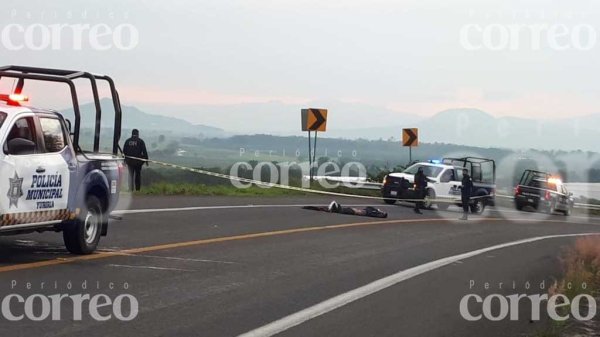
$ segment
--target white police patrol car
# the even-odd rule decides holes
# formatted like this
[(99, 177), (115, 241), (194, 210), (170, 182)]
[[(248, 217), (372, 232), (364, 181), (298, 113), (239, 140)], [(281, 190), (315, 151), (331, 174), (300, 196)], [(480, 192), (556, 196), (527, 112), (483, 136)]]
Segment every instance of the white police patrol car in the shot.
[[(66, 248), (74, 254), (89, 254), (95, 250), (102, 235), (107, 235), (108, 216), (117, 203), (122, 172), (122, 166), (116, 152), (120, 135), (121, 111), (117, 93), (109, 77), (73, 71), (11, 66), (0, 68), (0, 77), (18, 78), (16, 93), (0, 96), (0, 143), (2, 147), (0, 154), (0, 227), (0, 235), (48, 231), (62, 231)], [(71, 122), (64, 119), (62, 115), (54, 111), (22, 106), (28, 98), (20, 93), (26, 80), (32, 80), (72, 84), (72, 80), (80, 77), (90, 79), (95, 87), (95, 81), (108, 79), (115, 104), (116, 127), (113, 139), (116, 145), (113, 153), (103, 154), (98, 151), (99, 123), (96, 132), (93, 151), (85, 152), (78, 146), (80, 116), (75, 87), (70, 85), (75, 114), (75, 129), (71, 132)], [(96, 104), (98, 121), (100, 105)], [(94, 95), (97, 103), (97, 91)]]
[[(494, 204), (495, 188), (495, 162), (489, 159), (470, 157), (462, 158), (445, 158), (440, 161), (418, 162), (410, 166), (402, 172), (389, 173), (384, 179), (382, 187), (382, 195), (386, 203), (391, 204), (403, 199), (419, 199), (422, 197), (415, 195), (413, 188), (414, 176), (419, 168), (423, 168), (423, 172), (429, 180), (424, 201), (425, 208), (429, 208), (435, 205), (440, 209), (447, 209), (451, 203), (461, 207), (462, 170), (467, 169), (473, 181), (473, 189), (470, 206), (472, 213), (482, 213), (486, 206)], [(433, 202), (438, 199), (442, 202)]]

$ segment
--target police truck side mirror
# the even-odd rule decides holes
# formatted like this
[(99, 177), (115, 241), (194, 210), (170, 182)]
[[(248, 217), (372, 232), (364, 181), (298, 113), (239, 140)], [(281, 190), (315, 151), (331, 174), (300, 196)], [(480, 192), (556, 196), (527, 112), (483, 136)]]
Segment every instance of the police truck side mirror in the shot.
[(21, 138), (15, 138), (8, 141), (7, 146), (9, 155), (19, 155), (34, 154), (36, 149), (36, 144), (32, 141), (27, 139)]

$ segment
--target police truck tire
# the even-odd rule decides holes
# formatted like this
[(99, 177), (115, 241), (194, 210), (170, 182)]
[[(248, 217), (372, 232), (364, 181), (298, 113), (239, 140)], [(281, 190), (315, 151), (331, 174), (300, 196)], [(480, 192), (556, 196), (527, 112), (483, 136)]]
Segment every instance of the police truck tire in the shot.
[(68, 251), (74, 254), (84, 255), (93, 253), (96, 249), (100, 239), (103, 221), (102, 204), (96, 196), (91, 195), (87, 197), (86, 206), (78, 218), (71, 226), (66, 227), (63, 231), (63, 237), (65, 245)]
[(470, 205), (471, 213), (476, 214), (481, 214), (484, 212), (486, 205), (485, 200), (482, 198), (476, 198), (472, 205)]

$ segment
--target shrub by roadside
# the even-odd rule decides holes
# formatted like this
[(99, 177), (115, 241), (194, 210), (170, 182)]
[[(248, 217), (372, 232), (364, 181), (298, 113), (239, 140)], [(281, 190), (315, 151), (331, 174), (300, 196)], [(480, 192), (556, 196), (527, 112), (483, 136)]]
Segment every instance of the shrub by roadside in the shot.
[[(596, 303), (600, 303), (600, 237), (595, 236), (591, 237), (585, 237), (577, 239), (574, 245), (567, 248), (563, 253), (561, 259), (561, 264), (564, 272), (564, 276), (562, 280), (556, 282), (549, 290), (549, 296), (561, 294), (566, 296), (570, 302), (577, 296), (583, 294), (587, 294), (596, 299)], [(600, 320), (597, 316), (588, 321), (578, 321), (572, 318), (564, 322), (554, 322), (552, 326), (545, 331), (534, 335), (537, 337), (585, 337), (598, 336), (600, 329)], [(582, 315), (587, 315), (589, 307), (583, 307), (588, 304), (582, 301), (581, 306)], [(568, 315), (569, 307), (563, 307), (564, 310), (563, 315)]]

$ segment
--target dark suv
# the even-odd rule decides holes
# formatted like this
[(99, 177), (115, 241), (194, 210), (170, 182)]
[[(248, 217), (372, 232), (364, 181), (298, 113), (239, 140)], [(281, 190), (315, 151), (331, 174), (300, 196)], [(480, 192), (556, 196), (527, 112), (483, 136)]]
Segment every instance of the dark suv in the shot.
[(574, 203), (572, 195), (569, 191), (560, 178), (554, 177), (549, 173), (532, 170), (526, 170), (523, 174), (518, 185), (516, 186), (514, 200), (516, 209), (521, 210), (527, 206), (539, 211), (544, 211), (550, 214), (557, 212), (561, 212), (570, 216)]

